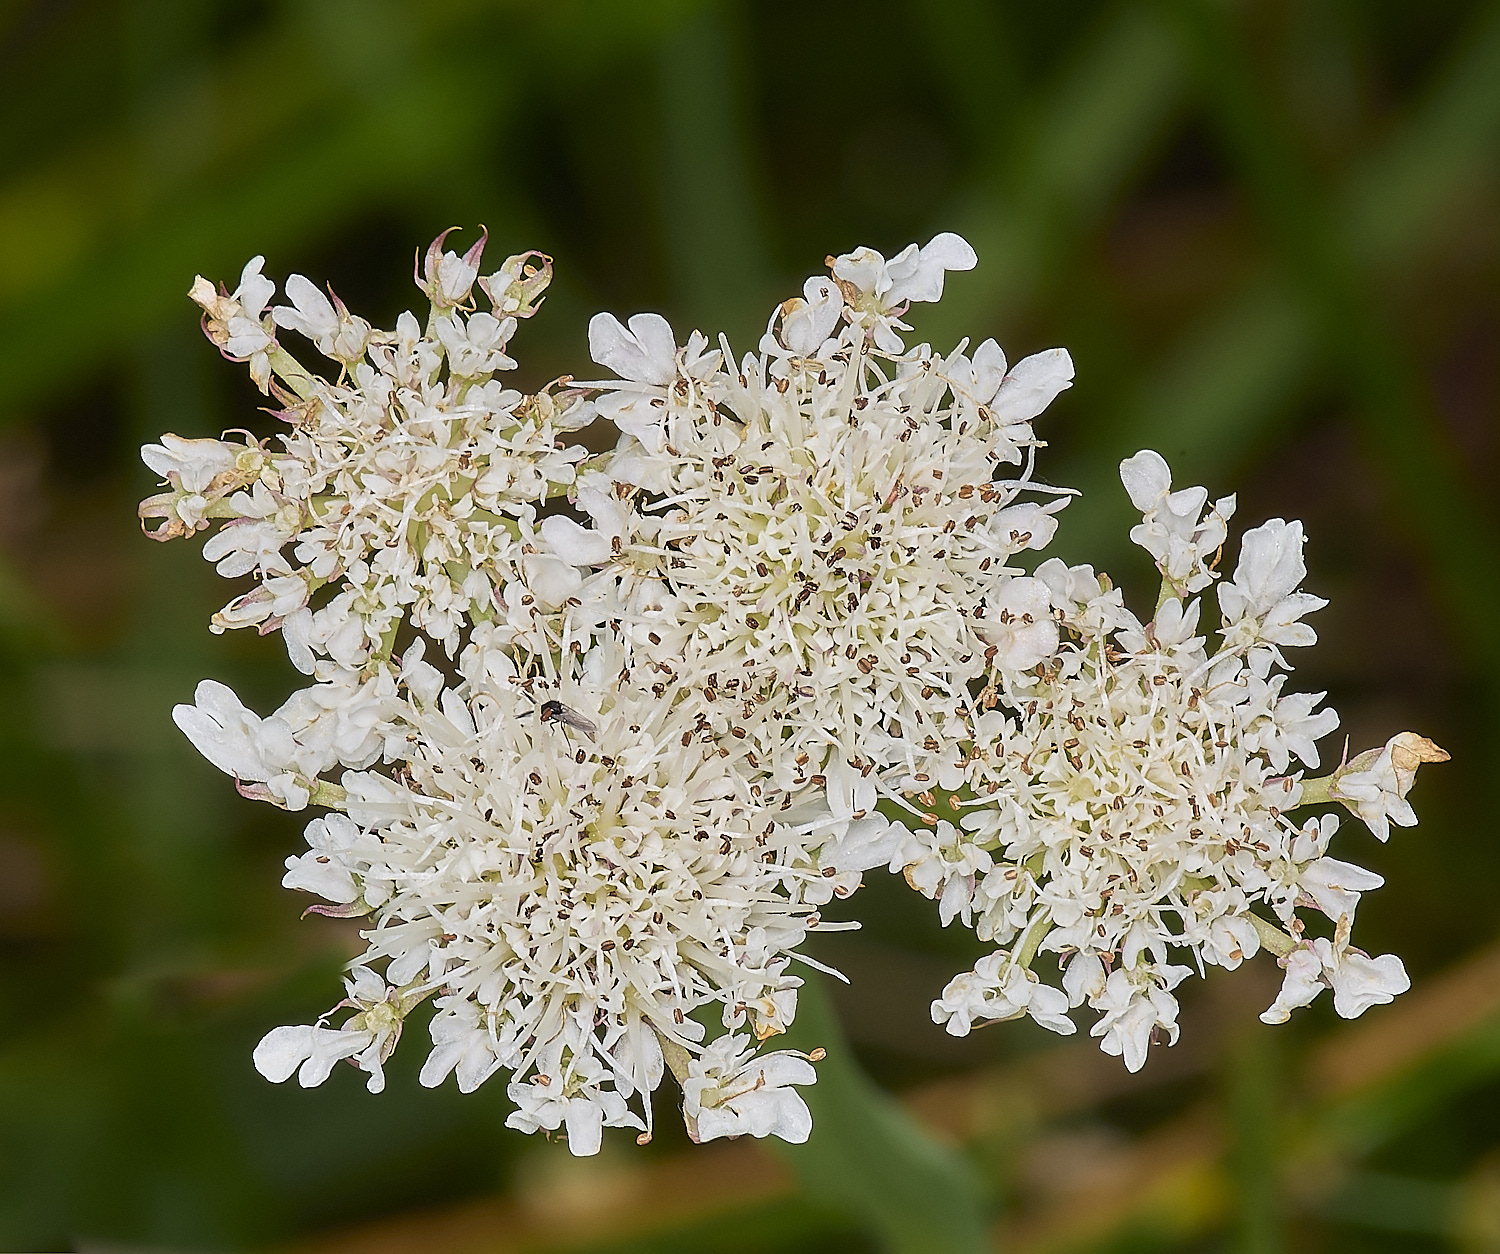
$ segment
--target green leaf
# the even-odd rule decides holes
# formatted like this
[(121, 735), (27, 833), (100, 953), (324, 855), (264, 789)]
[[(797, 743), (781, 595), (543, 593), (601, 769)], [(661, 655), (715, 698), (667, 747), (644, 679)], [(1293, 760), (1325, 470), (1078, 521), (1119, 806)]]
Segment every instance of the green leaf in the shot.
[(775, 1144), (790, 1165), (809, 1200), (839, 1209), (862, 1222), (894, 1254), (960, 1254), (990, 1250), (983, 1197), (973, 1170), (958, 1152), (934, 1140), (861, 1069), (841, 1031), (821, 981), (811, 978), (801, 992), (797, 1019), (787, 1043), (806, 1050), (822, 1047), (827, 1055), (818, 1065), (818, 1083), (802, 1091), (813, 1114), (814, 1130), (807, 1144), (799, 1146)]

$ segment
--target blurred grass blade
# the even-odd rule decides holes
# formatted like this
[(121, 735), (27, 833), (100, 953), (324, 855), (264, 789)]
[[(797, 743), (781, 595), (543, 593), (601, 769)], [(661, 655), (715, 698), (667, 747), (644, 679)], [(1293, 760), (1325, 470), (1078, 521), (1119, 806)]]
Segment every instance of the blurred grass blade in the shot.
[[(101, 120), (45, 162), (0, 177), (0, 338), (0, 422), (54, 389), (60, 373), (72, 378), (128, 352), (136, 340), (184, 309), (184, 294), (196, 272), (231, 280), (251, 254), (281, 255), (361, 214), (410, 202), (452, 202), (457, 170), (474, 161), (513, 118), (521, 98), (550, 61), (518, 61), (505, 75), (494, 72), (497, 25), (512, 43), (569, 48), (578, 73), (598, 59), (618, 57), (659, 34), (668, 4), (545, 6), (499, 12), (474, 0), (426, 6), (360, 5), (356, 22), (328, 1), (287, 8), (262, 30), (183, 75), (164, 75), (152, 107), (153, 128)], [(89, 336), (80, 338), (77, 303), (52, 294), (87, 292)], [(517, 195), (509, 169), (495, 178), (506, 198)], [(176, 131), (195, 119), (205, 124), (189, 144)], [(268, 65), (280, 67), (276, 91), (265, 90)]]
[(1382, 271), (1420, 251), (1436, 224), (1441, 224), (1463, 192), (1492, 178), (1500, 145), (1500, 4), (1479, 5), (1472, 30), (1458, 34), (1451, 63), (1431, 93), (1397, 120), (1384, 145), (1356, 167), (1341, 198), (1353, 247), (1364, 261)]
[(1006, 140), (992, 146), (993, 157), (943, 220), (942, 227), (962, 232), (976, 248), (982, 268), (975, 281), (954, 283), (939, 307), (924, 315), (921, 332), (942, 344), (963, 335), (979, 335), (1017, 313), (1045, 287), (1053, 269), (1078, 238), (1092, 229), (1130, 174), (1140, 166), (1166, 128), (1181, 100), (1180, 54), (1165, 24), (1151, 10), (1128, 4), (1109, 11), (1049, 85), (1015, 118), (986, 114), (978, 122)]
[(775, 1146), (792, 1166), (808, 1199), (846, 1212), (862, 1221), (892, 1254), (963, 1254), (990, 1250), (980, 1190), (971, 1169), (957, 1152), (932, 1140), (892, 1098), (877, 1088), (856, 1062), (819, 980), (810, 980), (801, 993), (797, 1019), (787, 1040), (794, 1048), (827, 1050), (827, 1057), (818, 1064), (818, 1083), (802, 1091), (814, 1115), (814, 1131), (803, 1146)]
[[(1212, 482), (1268, 438), (1309, 383), (1322, 353), (1316, 313), (1300, 298), (1286, 268), (1264, 268), (1218, 309), (1196, 318), (1185, 335), (1110, 412), (1101, 412), (1087, 451), (1058, 472), (1058, 481), (1086, 488), (1085, 495), (1070, 507), (1062, 539), (1077, 549), (1088, 547), (1092, 559), (1107, 561), (1125, 545), (1124, 530), (1113, 525), (1126, 517), (1123, 495), (1114, 489), (1114, 463), (1143, 446), (1157, 448), (1170, 458), (1187, 481)], [(1381, 145), (1355, 163), (1338, 198), (1338, 225), (1361, 266), (1378, 275), (1400, 271), (1417, 258), (1461, 190), (1493, 172), (1500, 133), (1500, 9), (1490, 5), (1482, 14), (1471, 36), (1455, 40), (1453, 58), (1426, 95)]]
[(1383, 464), (1391, 494), (1400, 504), (1411, 532), (1426, 549), (1461, 638), (1494, 675), (1500, 660), (1500, 537), (1467, 486), (1467, 478), (1440, 422), (1434, 421), (1424, 382), (1393, 334), (1386, 329), (1336, 221), (1317, 190), (1280, 105), (1246, 55), (1246, 41), (1218, 5), (1199, 0), (1168, 0), (1226, 145), (1238, 165), (1323, 340), (1346, 377), (1360, 423)]
[(668, 234), (666, 256), (677, 292), (693, 325), (707, 332), (725, 331), (736, 345), (761, 329), (762, 307), (771, 305), (770, 275), (742, 109), (741, 69), (734, 55), (737, 11), (725, 3), (709, 3), (670, 34), (664, 43), (659, 57), (663, 139), (668, 191), (660, 201)]
[(1284, 1246), (1281, 1236), (1278, 1157), (1281, 1140), (1277, 1123), (1278, 1095), (1274, 1031), (1256, 1022), (1243, 1030), (1228, 1052), (1226, 1082), (1232, 1139), (1229, 1167), (1237, 1208), (1238, 1254), (1277, 1254)]

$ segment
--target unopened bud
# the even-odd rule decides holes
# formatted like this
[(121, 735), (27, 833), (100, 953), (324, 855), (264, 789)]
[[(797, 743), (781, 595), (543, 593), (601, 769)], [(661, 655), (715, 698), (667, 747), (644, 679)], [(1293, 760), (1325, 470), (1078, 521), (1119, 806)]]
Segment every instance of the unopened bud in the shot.
[(434, 306), (441, 310), (466, 304), (478, 274), (478, 268), (487, 239), (487, 231), (483, 227), (480, 239), (463, 255), (443, 251), (443, 244), (449, 234), (459, 228), (453, 227), (445, 231), (434, 240), (426, 252), (421, 276), (414, 275), (418, 286), (428, 297)]

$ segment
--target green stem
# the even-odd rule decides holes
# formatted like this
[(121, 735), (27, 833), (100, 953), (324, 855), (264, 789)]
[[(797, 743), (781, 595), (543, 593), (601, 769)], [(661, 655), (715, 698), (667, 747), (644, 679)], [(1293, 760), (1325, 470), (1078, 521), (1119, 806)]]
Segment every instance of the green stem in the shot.
[(311, 399), (316, 390), (314, 377), (284, 349), (278, 345), (268, 352), (268, 359), (273, 372), (287, 384), (303, 400)]
[(1298, 942), (1278, 927), (1251, 911), (1249, 916), (1264, 947), (1279, 958), (1288, 956), (1297, 946)]
[(339, 810), (344, 810), (348, 792), (342, 786), (321, 779), (316, 781), (309, 797), (309, 804)]
[(1047, 932), (1047, 924), (1050, 920), (1050, 912), (1045, 909), (1028, 923), (1021, 947), (1016, 954), (1015, 961), (1024, 969), (1028, 970), (1038, 951), (1039, 947)]
[(1302, 793), (1297, 805), (1300, 806), (1329, 803), (1337, 799), (1332, 794), (1332, 788), (1337, 779), (1337, 774), (1302, 781)]
[(658, 1033), (658, 1037), (666, 1065), (681, 1086), (689, 1076), (691, 1056), (686, 1048), (678, 1042), (665, 1034)]
[(404, 615), (400, 615), (382, 636), (380, 647), (371, 657), (371, 662), (382, 662), (390, 660), (399, 631), (404, 621)]

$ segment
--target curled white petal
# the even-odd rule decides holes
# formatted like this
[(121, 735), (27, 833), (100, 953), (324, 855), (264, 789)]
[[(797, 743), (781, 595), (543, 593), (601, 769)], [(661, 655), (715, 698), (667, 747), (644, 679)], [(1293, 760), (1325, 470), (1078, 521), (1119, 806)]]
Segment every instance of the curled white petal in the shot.
[(636, 314), (629, 319), (628, 330), (613, 314), (599, 313), (589, 323), (589, 343), (591, 356), (595, 362), (615, 371), (621, 378), (640, 383), (659, 385), (670, 383), (676, 376), (676, 348), (672, 330), (666, 319), (655, 313)]

